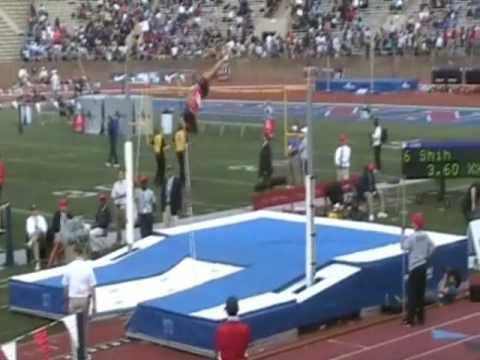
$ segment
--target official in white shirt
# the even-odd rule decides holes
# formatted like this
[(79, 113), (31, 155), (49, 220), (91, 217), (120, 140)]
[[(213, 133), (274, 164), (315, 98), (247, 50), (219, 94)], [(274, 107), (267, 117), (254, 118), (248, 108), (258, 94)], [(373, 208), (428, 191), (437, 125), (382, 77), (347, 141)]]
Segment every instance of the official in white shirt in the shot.
[(382, 129), (377, 118), (375, 118), (373, 122), (374, 128), (373, 132), (371, 134), (371, 143), (374, 153), (374, 159), (376, 170), (381, 171), (381, 158), (382, 136)]
[(124, 172), (123, 170), (118, 170), (118, 180), (114, 183), (111, 194), (111, 198), (115, 206), (115, 216), (117, 244), (123, 244), (123, 238), (122, 234), (125, 228), (126, 224), (126, 199), (127, 187)]
[(27, 218), (26, 225), (26, 231), (28, 239), (27, 247), (32, 250), (33, 256), (35, 263), (35, 271), (40, 270), (41, 266), (40, 251), (41, 243), (44, 247), (48, 228), (47, 222), (44, 216), (40, 215), (37, 209), (37, 206), (33, 204), (31, 207), (31, 215)]
[(335, 152), (334, 160), (336, 169), (337, 181), (342, 181), (349, 180), (350, 176), (351, 149), (349, 145), (347, 144), (348, 140), (347, 136), (345, 134), (341, 134), (339, 140), (340, 140), (340, 144), (337, 148)]
[(95, 289), (97, 282), (92, 266), (83, 258), (83, 249), (82, 245), (77, 243), (74, 247), (74, 251), (76, 258), (69, 264), (65, 268), (65, 272), (63, 276), (62, 283), (64, 287), (64, 299), (65, 309), (69, 314), (83, 313), (83, 321), (85, 338), (85, 342), (87, 342), (87, 330), (90, 305), (92, 306), (92, 313), (96, 314), (96, 294)]

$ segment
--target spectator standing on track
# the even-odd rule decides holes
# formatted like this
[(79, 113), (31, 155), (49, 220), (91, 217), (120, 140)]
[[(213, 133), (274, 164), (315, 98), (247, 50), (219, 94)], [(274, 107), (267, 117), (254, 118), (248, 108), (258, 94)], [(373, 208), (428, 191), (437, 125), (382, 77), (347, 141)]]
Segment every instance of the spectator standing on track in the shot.
[(111, 199), (113, 200), (115, 207), (115, 214), (116, 236), (116, 240), (119, 245), (123, 243), (123, 238), (122, 234), (125, 228), (126, 224), (126, 197), (127, 187), (124, 172), (123, 170), (118, 170), (118, 180), (114, 183), (111, 194)]
[(50, 83), (51, 89), (53, 96), (54, 99), (58, 99), (59, 95), (60, 97), (61, 85), (61, 80), (57, 70), (55, 69), (54, 68), (51, 72)]
[(378, 118), (374, 118), (373, 123), (374, 128), (372, 133), (371, 134), (371, 145), (373, 149), (374, 154), (374, 158), (376, 170), (381, 171), (382, 169), (381, 158), (382, 136), (382, 127), (380, 126)]
[(166, 180), (163, 185), (161, 191), (161, 199), (162, 211), (164, 215), (164, 223), (165, 227), (174, 226), (178, 218), (178, 215), (182, 207), (182, 186), (180, 178), (174, 175), (172, 167), (167, 167), (167, 176)]
[(2, 202), (2, 196), (4, 188), (6, 175), (6, 168), (5, 163), (2, 158), (2, 154), (0, 152), (0, 205)]
[(118, 141), (120, 134), (120, 115), (117, 110), (113, 116), (109, 116), (107, 126), (107, 130), (109, 141), (109, 154), (107, 162), (104, 164), (108, 167), (113, 166), (118, 168), (119, 167), (117, 147)]
[(153, 234), (153, 228), (154, 214), (156, 206), (156, 201), (154, 192), (148, 188), (148, 177), (142, 176), (140, 179), (140, 188), (136, 192), (136, 202), (138, 213), (138, 218), (140, 229), (141, 238), (144, 238)]
[(334, 160), (336, 169), (337, 181), (347, 181), (350, 177), (351, 149), (350, 146), (347, 144), (348, 140), (347, 136), (345, 134), (341, 134), (339, 138), (340, 144), (337, 148), (335, 152)]
[(162, 186), (164, 181), (165, 175), (165, 152), (168, 148), (164, 135), (160, 129), (156, 129), (154, 135), (151, 140), (151, 143), (153, 150), (156, 162), (156, 169), (155, 182), (157, 186)]
[[(84, 249), (78, 242), (74, 247), (74, 252), (76, 257), (74, 261), (67, 265), (62, 281), (64, 288), (64, 294), (65, 312), (71, 314), (82, 313), (84, 342), (87, 345), (88, 321), (90, 306), (92, 306), (92, 313), (96, 314), (96, 293), (95, 288), (97, 283), (94, 271), (90, 263), (85, 260), (83, 256)], [(86, 345), (82, 348), (86, 351)], [(83, 358), (87, 359), (87, 355)]]
[(178, 162), (179, 176), (183, 187), (185, 184), (186, 179), (185, 176), (185, 154), (188, 146), (187, 141), (187, 132), (184, 126), (178, 125), (177, 130), (174, 135), (174, 144), (177, 160)]
[(412, 225), (416, 231), (409, 236), (402, 239), (401, 244), (402, 249), (408, 252), (408, 271), (407, 294), (407, 315), (404, 321), (406, 325), (413, 326), (416, 322), (420, 325), (424, 323), (424, 301), (426, 286), (426, 275), (427, 265), (435, 249), (435, 246), (428, 234), (423, 231), (425, 224), (425, 219), (423, 213), (414, 213), (411, 218)]
[(227, 320), (221, 324), (219, 326), (216, 331), (216, 347), (217, 359), (222, 360), (243, 360), (248, 359), (247, 350), (251, 337), (251, 331), (249, 326), (241, 321), (238, 316), (239, 308), (237, 297), (229, 297), (226, 301), (225, 309), (227, 313)]
[(28, 239), (27, 246), (28, 250), (32, 251), (33, 258), (35, 263), (35, 271), (41, 270), (41, 252), (45, 250), (45, 245), (48, 228), (47, 222), (44, 216), (40, 215), (36, 205), (32, 203), (31, 208), (31, 215), (27, 218), (26, 223), (26, 231)]

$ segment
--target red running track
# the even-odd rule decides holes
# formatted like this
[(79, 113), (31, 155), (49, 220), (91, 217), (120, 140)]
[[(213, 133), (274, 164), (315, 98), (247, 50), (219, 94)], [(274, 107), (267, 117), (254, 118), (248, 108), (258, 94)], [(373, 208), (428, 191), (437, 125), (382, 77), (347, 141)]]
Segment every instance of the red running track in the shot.
[[(395, 320), (313, 343), (280, 353), (276, 353), (269, 356), (261, 356), (262, 359), (288, 360), (292, 359), (301, 360), (348, 360), (384, 360), (412, 360), (416, 359), (429, 360), (467, 360), (480, 359), (480, 305), (468, 302), (462, 302), (454, 305), (430, 308), (427, 312), (425, 325), (408, 328), (402, 325), (399, 320)], [(432, 330), (442, 330), (462, 333), (468, 337), (464, 339), (447, 341), (432, 340)]]
[[(453, 305), (432, 308), (427, 311), (425, 325), (408, 328), (402, 326), (399, 320), (393, 320), (326, 339), (319, 333), (324, 339), (315, 340), (315, 335), (292, 344), (261, 353), (252, 354), (252, 360), (352, 360), (417, 360), (476, 360), (480, 359), (480, 304), (463, 301)], [(142, 342), (128, 343), (102, 350), (99, 346), (93, 355), (93, 360), (128, 360), (132, 359), (145, 360), (198, 360), (200, 357), (159, 346)], [(95, 323), (90, 333), (89, 342), (91, 346), (113, 341), (124, 336), (124, 318)], [(51, 360), (62, 360), (69, 349), (67, 334), (58, 334), (50, 337), (52, 352)], [(18, 360), (36, 360), (41, 359), (35, 345), (30, 341), (19, 346)], [(432, 330), (442, 330), (463, 333), (467, 338), (451, 341), (432, 340)]]

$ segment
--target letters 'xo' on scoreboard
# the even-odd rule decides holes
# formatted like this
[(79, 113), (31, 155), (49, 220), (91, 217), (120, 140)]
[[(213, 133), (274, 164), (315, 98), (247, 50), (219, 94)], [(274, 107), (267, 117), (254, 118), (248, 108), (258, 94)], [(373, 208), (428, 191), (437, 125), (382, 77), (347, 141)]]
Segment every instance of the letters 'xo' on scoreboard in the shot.
[(402, 173), (405, 178), (413, 179), (418, 178), (457, 178), (480, 177), (480, 141), (413, 141), (403, 143), (402, 150)]

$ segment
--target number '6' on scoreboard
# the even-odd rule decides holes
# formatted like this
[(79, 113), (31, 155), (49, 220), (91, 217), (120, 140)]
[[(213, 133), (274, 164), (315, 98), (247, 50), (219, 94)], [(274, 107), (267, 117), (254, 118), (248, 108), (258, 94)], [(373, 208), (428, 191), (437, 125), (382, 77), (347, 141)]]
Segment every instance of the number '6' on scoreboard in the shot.
[(474, 177), (480, 177), (480, 141), (462, 141), (450, 140), (448, 141), (419, 141), (405, 142), (402, 146), (401, 163), (403, 176), (410, 179), (421, 178), (451, 178)]

